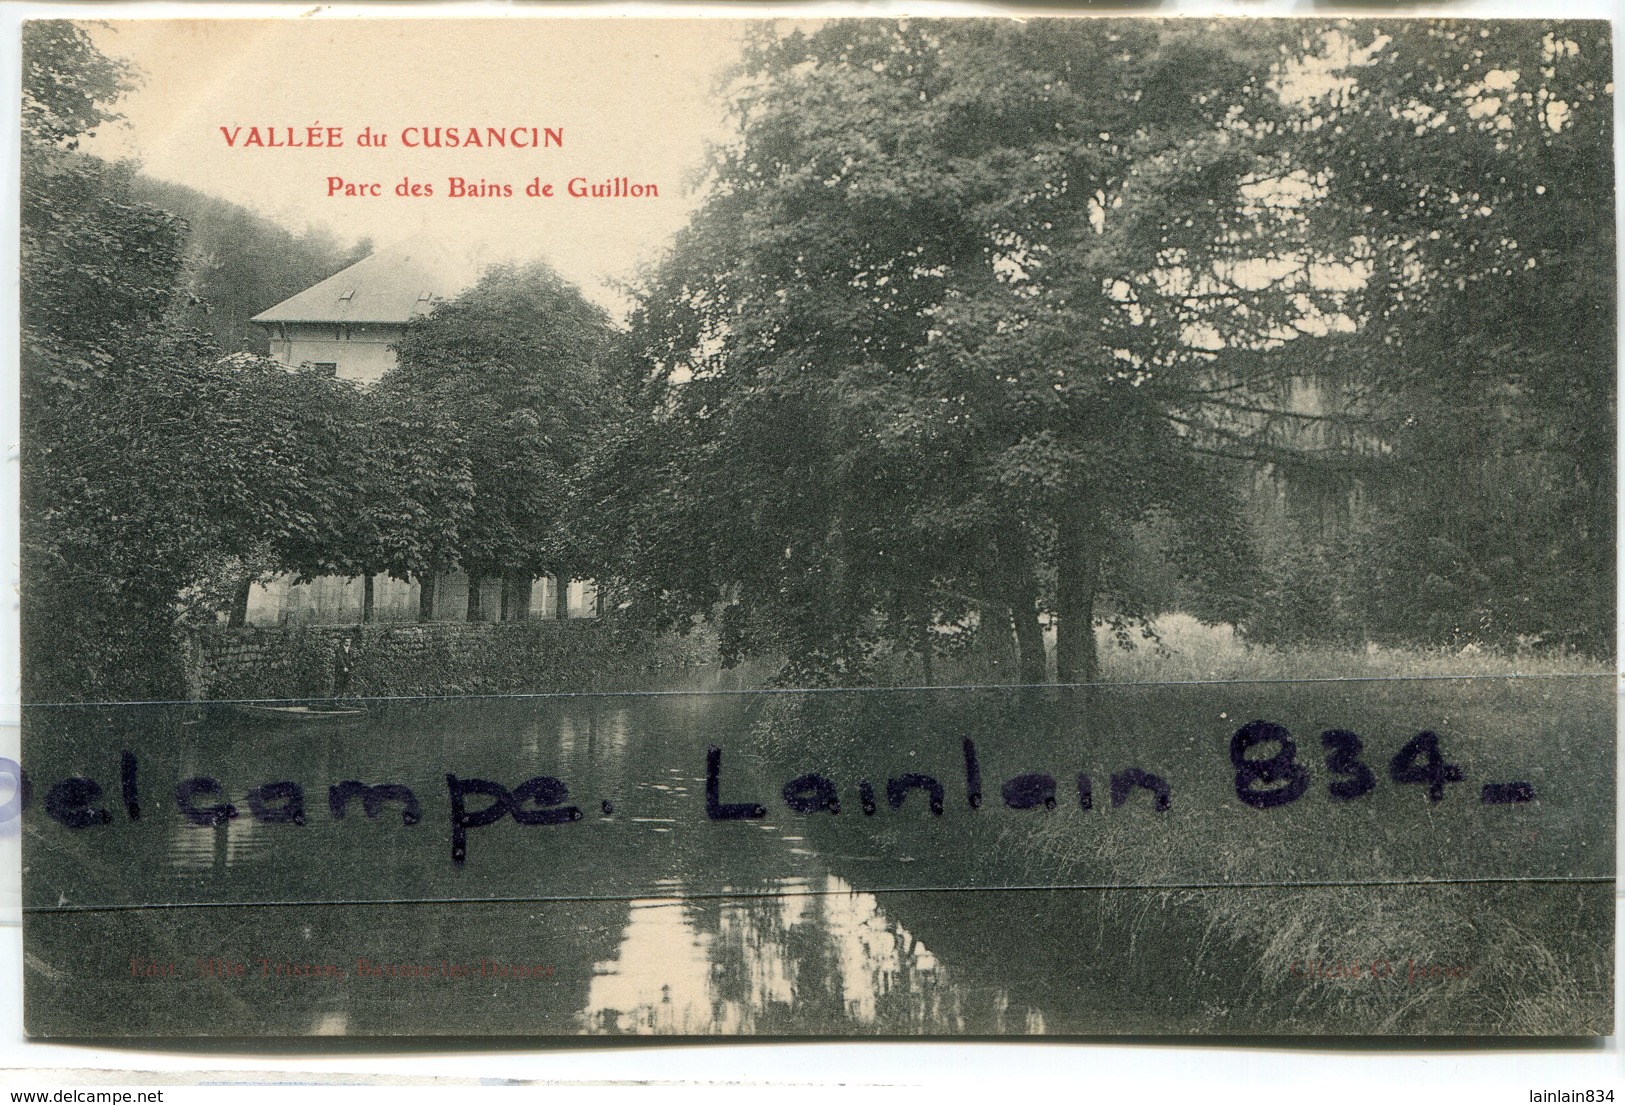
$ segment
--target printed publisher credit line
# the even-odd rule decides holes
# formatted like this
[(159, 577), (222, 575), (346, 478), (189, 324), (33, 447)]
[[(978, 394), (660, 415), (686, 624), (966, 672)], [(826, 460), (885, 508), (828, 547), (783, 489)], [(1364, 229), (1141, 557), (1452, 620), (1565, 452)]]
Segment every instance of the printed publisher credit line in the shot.
[(1134, 883), (982, 886), (967, 887), (945, 886), (886, 886), (831, 889), (787, 889), (780, 891), (708, 891), (676, 895), (668, 893), (597, 895), (554, 895), (319, 900), (299, 899), (217, 902), (166, 902), (142, 904), (71, 906), (24, 906), (23, 914), (69, 914), (144, 911), (166, 909), (212, 909), (353, 906), (520, 904), (541, 903), (724, 900), (747, 900), (837, 896), (855, 894), (1031, 893), (1070, 891), (1175, 891), (1305, 889), (1373, 889), (1389, 887), (1443, 887), (1489, 885), (1613, 885), (1617, 880), (1607, 876), (1533, 876), (1355, 881)]

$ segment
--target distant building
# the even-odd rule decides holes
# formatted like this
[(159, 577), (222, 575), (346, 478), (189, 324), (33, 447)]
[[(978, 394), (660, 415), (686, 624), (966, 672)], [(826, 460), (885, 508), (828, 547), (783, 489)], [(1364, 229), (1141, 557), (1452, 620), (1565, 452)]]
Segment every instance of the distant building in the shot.
[[(436, 301), (454, 297), (476, 281), (481, 268), (477, 261), (435, 242), (416, 241), (373, 254), (252, 318), (269, 332), (272, 357), (294, 368), (307, 364), (341, 379), (372, 385), (396, 365), (395, 347), (413, 318), (431, 311)], [(356, 623), (362, 621), (367, 588), (363, 578), (322, 577), (302, 585), (286, 576), (252, 588), (248, 598), (247, 623), (253, 625)], [(420, 585), (379, 574), (372, 578), (373, 622), (408, 622), (422, 620)], [(461, 572), (439, 573), (431, 590), (432, 620), (465, 620), (468, 609), (468, 576)], [(557, 582), (543, 576), (523, 595), (524, 610), (509, 609), (508, 618), (555, 618), (558, 608)], [(590, 580), (570, 582), (567, 601), (570, 618), (596, 616), (597, 590)], [(479, 607), (481, 620), (496, 621), (503, 617), (500, 580), (482, 581)]]
[(478, 271), (465, 260), (451, 258), (432, 245), (416, 244), (376, 253), (259, 314), (250, 320), (269, 331), (272, 356), (290, 366), (310, 364), (340, 378), (367, 384), (374, 383), (397, 364), (393, 346), (404, 336), (408, 321), (431, 310), (436, 300), (454, 297), (471, 284)]

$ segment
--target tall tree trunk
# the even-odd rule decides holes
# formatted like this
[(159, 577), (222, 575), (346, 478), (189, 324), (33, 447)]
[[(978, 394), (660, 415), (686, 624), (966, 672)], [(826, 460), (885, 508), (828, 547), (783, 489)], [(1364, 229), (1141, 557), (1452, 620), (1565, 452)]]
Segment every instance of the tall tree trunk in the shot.
[(849, 465), (843, 461), (837, 472), (837, 496), (832, 508), (827, 529), (824, 572), (828, 597), (818, 615), (827, 620), (828, 630), (827, 638), (837, 642), (838, 671), (843, 682), (855, 675), (863, 660), (860, 650), (855, 648), (852, 611), (853, 603), (849, 562), (848, 540), (843, 492), (848, 485)]
[(1024, 570), (1013, 582), (1010, 598), (1010, 609), (1018, 651), (1018, 669), (1020, 682), (1027, 685), (1044, 684), (1047, 680), (1047, 657), (1043, 631), (1037, 606), (1037, 583), (1028, 564)]
[(419, 589), (418, 622), (429, 622), (434, 620), (437, 594), (437, 578), (435, 573), (423, 573), (418, 576)]
[(932, 627), (932, 617), (928, 606), (922, 610), (920, 626), (920, 647), (922, 666), (923, 686), (935, 686), (934, 663), (934, 635)]
[(503, 581), (503, 607), (502, 616), (504, 621), (523, 621), (528, 619), (532, 598), (532, 579), (528, 571), (514, 571), (506, 574)]
[(1098, 660), (1093, 623), (1094, 606), (1100, 568), (1099, 550), (1087, 527), (1076, 518), (1061, 518), (1057, 534), (1057, 581), (1058, 617), (1056, 656), (1058, 681), (1062, 683), (1094, 682), (1098, 675)]
[(566, 569), (560, 568), (554, 574), (555, 585), (554, 604), (555, 617), (559, 620), (569, 620), (569, 591), (570, 575)]
[(1037, 580), (1029, 546), (1024, 533), (1017, 527), (1013, 527), (1000, 540), (997, 550), (1004, 579), (1000, 597), (1009, 607), (1017, 648), (1018, 679), (1022, 684), (1033, 685), (1047, 683), (1048, 673), (1047, 657), (1042, 625), (1039, 619)]
[(483, 620), (481, 588), (482, 578), (475, 573), (468, 572), (468, 587), (465, 620), (469, 622), (477, 622)]
[(363, 604), (361, 620), (363, 624), (369, 624), (375, 621), (375, 587), (373, 574), (369, 572), (363, 574)]
[(228, 627), (238, 628), (246, 626), (248, 605), (253, 584), (253, 577), (248, 577), (243, 580), (234, 591), (233, 596), (232, 606), (228, 616)]
[(510, 579), (510, 574), (505, 572), (500, 577), (498, 622), (508, 622), (511, 617), (511, 603), (512, 599)]

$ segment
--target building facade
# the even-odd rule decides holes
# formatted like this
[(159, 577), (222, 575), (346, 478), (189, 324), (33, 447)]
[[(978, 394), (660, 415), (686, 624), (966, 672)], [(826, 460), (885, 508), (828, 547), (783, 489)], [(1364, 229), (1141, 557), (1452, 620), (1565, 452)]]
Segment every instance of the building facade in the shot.
[(403, 336), (410, 320), (431, 310), (436, 301), (453, 297), (470, 285), (478, 271), (465, 259), (453, 257), (431, 245), (413, 244), (373, 254), (252, 318), (269, 333), (272, 357), (294, 368), (308, 363), (337, 377), (365, 384), (375, 383), (397, 363), (393, 347)]
[[(355, 624), (363, 621), (366, 583), (361, 578), (321, 577), (307, 583), (295, 583), (290, 575), (252, 586), (248, 600), (246, 624), (260, 626), (315, 624)], [(373, 576), (373, 623), (402, 623), (423, 621), (420, 584), (380, 574)], [(458, 571), (436, 574), (431, 621), (466, 621), (468, 611), (468, 577)], [(534, 580), (524, 612), (509, 611), (509, 618), (552, 619), (558, 616), (558, 584), (550, 575)], [(593, 580), (570, 581), (567, 597), (568, 616), (573, 619), (598, 616), (598, 593)], [(502, 620), (501, 582), (495, 578), (482, 581), (478, 621)]]

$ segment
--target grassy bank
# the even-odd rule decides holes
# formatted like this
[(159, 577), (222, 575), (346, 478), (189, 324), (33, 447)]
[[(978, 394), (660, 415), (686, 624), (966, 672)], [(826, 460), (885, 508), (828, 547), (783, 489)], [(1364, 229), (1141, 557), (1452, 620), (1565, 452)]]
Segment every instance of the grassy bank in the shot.
[[(751, 740), (783, 779), (813, 770), (839, 781), (844, 812), (796, 821), (855, 887), (1076, 888), (1033, 899), (1044, 916), (965, 918), (978, 894), (944, 896), (940, 906), (910, 899), (910, 928), (951, 960), (959, 926), (978, 924), (976, 944), (1042, 957), (1045, 978), (1031, 1003), (1075, 1007), (1100, 993), (1171, 1002), (1178, 1031), (1545, 1034), (1605, 1031), (1612, 1015), (1614, 693), (1605, 664), (1581, 656), (1394, 649), (1268, 650), (1187, 619), (1166, 619), (1160, 647), (1102, 651), (1102, 686), (1071, 688), (977, 687), (964, 671), (938, 673), (952, 688), (779, 696), (762, 704)], [(1259, 717), (1286, 726), (1312, 782), (1298, 799), (1267, 810), (1240, 802), (1228, 745), (1238, 727)], [(1390, 764), (1421, 730), (1435, 731), (1442, 758), (1462, 772), (1435, 803), (1424, 785), (1395, 779)], [(1320, 734), (1333, 728), (1358, 732), (1374, 787), (1355, 799), (1337, 802)], [(946, 785), (945, 813), (884, 809), (884, 779), (923, 771)], [(1167, 813), (1138, 790), (1118, 809), (1108, 793), (1111, 774), (1131, 765), (1160, 774), (1173, 788)], [(1001, 782), (1035, 770), (1054, 776), (1056, 808), (1005, 808)], [(1292, 965), (1382, 961), (1404, 981), (1303, 977)], [(970, 738), (979, 750), (984, 802), (971, 810), (959, 746)], [(1536, 800), (1510, 806), (1482, 801), (1483, 784), (1527, 781)], [(872, 780), (883, 805), (873, 816), (852, 815), (857, 779)], [(1081, 808), (1072, 779), (1081, 771), (1093, 777), (1093, 808)], [(1457, 972), (1446, 978), (1408, 978), (1412, 964)], [(1262, 760), (1278, 749), (1266, 744), (1247, 755)], [(1043, 940), (1022, 934), (1043, 925)]]
[[(1188, 614), (1169, 614), (1156, 619), (1153, 636), (1134, 636), (1125, 649), (1104, 625), (1096, 630), (1100, 682), (1114, 684), (1424, 677), (1458, 677), (1610, 673), (1609, 661), (1556, 649), (1494, 650), (1470, 646), (1463, 648), (1386, 647), (1370, 644), (1362, 648), (1312, 645), (1282, 648), (1248, 642), (1231, 625), (1204, 625)], [(887, 655), (878, 662), (875, 682), (892, 686), (1017, 684), (1015, 654), (1001, 643), (981, 642), (962, 657), (937, 658), (929, 679), (917, 655)], [(1053, 678), (1053, 637), (1051, 641), (1050, 673)]]
[(1155, 626), (1159, 641), (1140, 641), (1133, 650), (1122, 650), (1103, 630), (1099, 635), (1102, 681), (1116, 683), (1408, 677), (1451, 677), (1609, 673), (1608, 662), (1556, 650), (1494, 651), (1470, 646), (1464, 649), (1388, 648), (1370, 645), (1360, 649), (1313, 646), (1287, 649), (1252, 644), (1239, 637), (1231, 625), (1205, 626), (1186, 614), (1160, 617)]
[[(1375, 735), (1414, 709), (1413, 731), (1446, 718), (1444, 743), (1469, 770), (1467, 783), (1437, 806), (1390, 784), (1385, 769), (1390, 749), (1368, 734), (1366, 755), (1379, 780), (1379, 791), (1360, 801), (1387, 800), (1386, 822), (1411, 821), (1410, 835), (1441, 855), (1460, 857), (1429, 870), (1425, 885), (1381, 885), (1383, 872), (1362, 853), (1381, 855), (1391, 846), (1350, 815), (1357, 803), (1320, 806), (1320, 823), (1255, 814), (1261, 835), (1245, 843), (1200, 832), (1169, 832), (1148, 841), (1143, 820), (1046, 818), (1031, 833), (1002, 840), (1012, 858), (1034, 869), (1082, 872), (1132, 884), (1147, 873), (1204, 869), (1204, 879), (1220, 884), (1259, 881), (1260, 870), (1291, 870), (1293, 853), (1316, 849), (1338, 854), (1349, 885), (1171, 892), (1170, 901), (1206, 917), (1200, 962), (1218, 972), (1256, 963), (1241, 1001), (1213, 1007), (1207, 1027), (1268, 1021), (1291, 1033), (1337, 1030), (1403, 1034), (1454, 1033), (1469, 1025), (1507, 1035), (1540, 1035), (1611, 1024), (1613, 916), (1610, 888), (1578, 883), (1474, 884), (1467, 868), (1490, 852), (1505, 860), (1479, 864), (1478, 877), (1564, 873), (1594, 848), (1612, 853), (1612, 716), (1607, 688), (1559, 682), (1542, 694), (1454, 698), (1449, 682), (1430, 695), (1413, 682), (1375, 682), (1356, 694), (1353, 727)], [(1335, 679), (1400, 680), (1609, 674), (1605, 663), (1569, 654), (1369, 648), (1283, 651), (1249, 645), (1227, 630), (1179, 618), (1161, 626), (1164, 647), (1103, 653), (1103, 682), (1133, 684), (1212, 682), (1229, 701), (1247, 703), (1253, 692), (1221, 686)], [(1462, 976), (1439, 982), (1376, 985), (1368, 978), (1304, 980), (1282, 966), (1298, 963), (1372, 964), (1378, 960), (1407, 975), (1412, 964), (1467, 968)], [(1542, 772), (1536, 803), (1516, 809), (1478, 805), (1478, 783), (1496, 772)], [(1316, 791), (1329, 779), (1314, 731), (1295, 726), (1301, 762), (1314, 768)], [(1146, 909), (1143, 899), (1107, 897), (1107, 909)], [(1566, 774), (1577, 755), (1587, 764), (1587, 782)], [(1329, 685), (1310, 682), (1298, 694), (1311, 702)], [(1402, 713), (1391, 705), (1407, 697), (1415, 702)], [(1242, 705), (1231, 722), (1250, 719)]]

